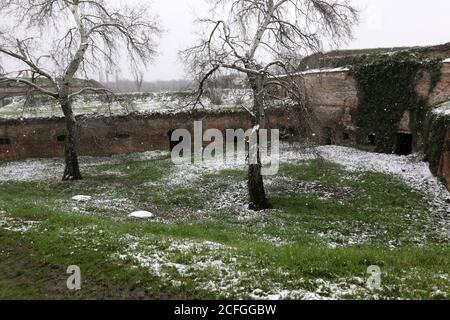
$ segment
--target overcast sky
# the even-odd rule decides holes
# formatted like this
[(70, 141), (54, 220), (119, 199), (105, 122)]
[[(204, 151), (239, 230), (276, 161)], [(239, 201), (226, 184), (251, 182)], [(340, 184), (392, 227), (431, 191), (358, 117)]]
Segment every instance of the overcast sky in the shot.
[[(386, 47), (398, 46), (429, 45), (450, 42), (450, 0), (353, 0), (361, 11), (361, 20), (355, 31), (355, 39), (344, 47), (353, 48)], [(149, 68), (146, 80), (161, 80), (184, 78), (184, 71), (182, 63), (178, 60), (177, 51), (192, 43), (195, 38), (195, 27), (192, 20), (205, 13), (205, 8), (208, 8), (206, 0), (153, 0), (153, 6), (166, 30), (160, 43), (160, 54)]]
[[(386, 47), (440, 44), (450, 42), (450, 0), (351, 0), (361, 13), (360, 22), (355, 29), (355, 39), (341, 48), (363, 48)], [(145, 80), (164, 80), (190, 78), (185, 72), (183, 62), (179, 60), (178, 52), (192, 45), (197, 38), (195, 33), (198, 26), (193, 22), (196, 18), (208, 16), (208, 10), (212, 0), (106, 0), (116, 5), (125, 4), (150, 3), (155, 15), (159, 16), (160, 22), (165, 31), (162, 36), (158, 50), (158, 54), (153, 62), (147, 69)], [(118, 65), (122, 66), (121, 78), (132, 78), (127, 71), (126, 55)], [(99, 78), (98, 72), (94, 77)]]

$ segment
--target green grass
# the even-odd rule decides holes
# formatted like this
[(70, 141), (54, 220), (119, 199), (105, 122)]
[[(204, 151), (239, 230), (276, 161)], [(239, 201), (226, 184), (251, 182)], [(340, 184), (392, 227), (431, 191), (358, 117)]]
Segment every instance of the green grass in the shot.
[[(186, 298), (191, 299), (248, 298), (256, 288), (270, 294), (284, 290), (310, 292), (335, 298), (444, 299), (449, 291), (448, 275), (450, 256), (447, 238), (438, 230), (439, 222), (429, 213), (424, 197), (391, 176), (370, 172), (358, 174), (348, 172), (335, 164), (319, 161), (283, 164), (279, 174), (267, 187), (275, 210), (253, 215), (240, 205), (246, 201), (240, 185), (245, 185), (246, 171), (230, 170), (203, 174), (189, 184), (170, 184), (169, 176), (179, 169), (163, 158), (151, 161), (126, 160), (122, 163), (88, 167), (84, 182), (69, 184), (52, 181), (30, 182), (0, 182), (0, 209), (9, 220), (6, 226), (32, 220), (40, 222), (39, 226), (24, 233), (12, 232), (0, 224), (0, 299), (56, 298), (75, 299), (98, 298)], [(83, 278), (83, 289), (75, 294), (65, 289), (66, 267), (74, 264), (81, 267)], [(371, 265), (379, 265), (382, 271), (382, 290), (373, 292), (365, 288), (366, 270)], [(126, 218), (128, 213), (138, 209), (148, 209), (157, 215), (155, 220), (145, 221)], [(78, 194), (92, 195), (95, 202), (75, 205), (70, 198)], [(161, 261), (159, 276), (151, 264), (138, 264), (137, 255), (148, 262)], [(179, 266), (196, 266), (183, 275)], [(221, 247), (208, 247), (209, 242), (218, 243)], [(216, 207), (219, 201), (224, 201), (224, 207)], [(334, 296), (336, 286), (342, 291)], [(127, 199), (123, 205), (117, 199)]]

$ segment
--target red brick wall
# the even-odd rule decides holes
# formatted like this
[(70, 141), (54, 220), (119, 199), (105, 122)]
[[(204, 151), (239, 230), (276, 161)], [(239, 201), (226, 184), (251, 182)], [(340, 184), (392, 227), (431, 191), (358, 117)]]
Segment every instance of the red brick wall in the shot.
[[(194, 120), (203, 120), (203, 129), (215, 128), (221, 130), (238, 128), (247, 129), (251, 128), (251, 120), (248, 112), (236, 112), (232, 113), (200, 114), (196, 116), (186, 113), (182, 113), (174, 115), (144, 115), (113, 117), (78, 118), (80, 128), (78, 139), (79, 154), (84, 155), (101, 156), (122, 153), (141, 152), (151, 150), (163, 150), (169, 148), (169, 138), (168, 134), (170, 130), (182, 128), (193, 132)], [(63, 155), (64, 143), (57, 140), (58, 136), (64, 135), (64, 119), (31, 119), (23, 121), (11, 120), (0, 120), (0, 138), (6, 137), (12, 140), (12, 145), (0, 145), (0, 160), (10, 160), (37, 157), (59, 157)], [(301, 121), (294, 115), (279, 110), (268, 112), (267, 127), (275, 129), (294, 127)], [(128, 133), (130, 138), (124, 139), (118, 138), (119, 133)]]

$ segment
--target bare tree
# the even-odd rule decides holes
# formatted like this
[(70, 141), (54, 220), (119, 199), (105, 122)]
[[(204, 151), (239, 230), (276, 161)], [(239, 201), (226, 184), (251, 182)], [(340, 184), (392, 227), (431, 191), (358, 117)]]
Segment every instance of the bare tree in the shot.
[[(207, 79), (224, 69), (232, 70), (245, 74), (253, 93), (253, 106), (251, 112), (254, 127), (257, 132), (265, 127), (265, 105), (268, 87), (276, 85), (290, 90), (298, 86), (292, 77), (292, 86), (288, 85), (289, 77), (280, 80), (277, 74), (280, 70), (288, 70), (285, 57), (320, 50), (325, 39), (337, 44), (351, 36), (352, 27), (357, 20), (357, 11), (350, 5), (348, 0), (214, 0), (211, 12), (214, 17), (199, 20), (205, 32), (197, 45), (182, 52), (183, 57), (188, 61), (199, 80), (199, 89), (194, 104), (200, 104)], [(262, 210), (272, 207), (267, 199), (261, 172), (261, 165), (259, 145), (257, 145), (258, 164), (249, 164), (248, 183), (250, 207), (255, 210)], [(228, 13), (227, 18), (220, 18), (222, 12)]]
[[(29, 93), (50, 96), (58, 101), (65, 117), (66, 125), (65, 158), (65, 168), (63, 180), (80, 180), (82, 177), (79, 166), (76, 142), (77, 134), (77, 124), (72, 105), (73, 97), (85, 93), (104, 94), (112, 94), (109, 90), (87, 86), (74, 91), (74, 84), (78, 77), (88, 78), (88, 72), (105, 63), (110, 66), (114, 65), (120, 53), (127, 52), (129, 60), (133, 65), (139, 62), (146, 64), (155, 53), (155, 38), (159, 33), (158, 25), (151, 16), (147, 7), (126, 7), (116, 8), (109, 5), (108, 1), (100, 0), (1, 0), (0, 5), (0, 13), (3, 17), (8, 16), (0, 26), (0, 59), (3, 58), (3, 71), (0, 75), (0, 83), (18, 83), (29, 88)], [(19, 71), (11, 71), (6, 68), (6, 59), (19, 66)], [(5, 23), (14, 19), (12, 28), (8, 31)], [(24, 34), (23, 39), (16, 38), (16, 34)], [(31, 74), (31, 78), (26, 78), (24, 74)]]
[(133, 73), (134, 81), (134, 82), (136, 86), (137, 91), (140, 92), (142, 91), (143, 82), (144, 78), (144, 72), (136, 69)]

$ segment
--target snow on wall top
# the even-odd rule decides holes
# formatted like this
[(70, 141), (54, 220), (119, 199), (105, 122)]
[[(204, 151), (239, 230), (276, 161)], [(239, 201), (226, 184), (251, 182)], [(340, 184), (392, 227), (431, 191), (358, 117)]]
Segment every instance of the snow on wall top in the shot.
[(450, 63), (450, 58), (448, 58), (443, 61), (445, 63)]
[(304, 75), (322, 73), (332, 73), (347, 72), (351, 70), (348, 68), (343, 67), (339, 67), (337, 68), (324, 68), (307, 70), (300, 73), (298, 74)]
[[(193, 99), (191, 93), (187, 92), (160, 92), (156, 93), (136, 93), (118, 94), (117, 97), (120, 102), (116, 101), (109, 102), (101, 99), (95, 95), (84, 95), (78, 96), (74, 99), (73, 104), (75, 115), (125, 115), (131, 113), (176, 113), (185, 111), (192, 107), (191, 103)], [(25, 97), (17, 96), (10, 99), (5, 106), (0, 107), (0, 119), (33, 118), (42, 118), (63, 117), (60, 107), (54, 99), (38, 96), (33, 106), (24, 107)], [(218, 92), (218, 96), (214, 101), (204, 96), (203, 103), (207, 111), (230, 110), (241, 109), (241, 104), (246, 104), (251, 102), (251, 91), (243, 89), (226, 89)], [(221, 103), (217, 103), (220, 98)]]
[(450, 101), (448, 101), (440, 105), (435, 109), (433, 111), (434, 114), (444, 116), (450, 116)]
[(277, 77), (284, 77), (290, 76), (307, 75), (318, 74), (329, 73), (333, 73), (348, 72), (351, 70), (348, 68), (343, 67), (340, 67), (336, 68), (328, 68), (312, 69), (300, 72), (293, 73), (287, 74), (278, 75)]

